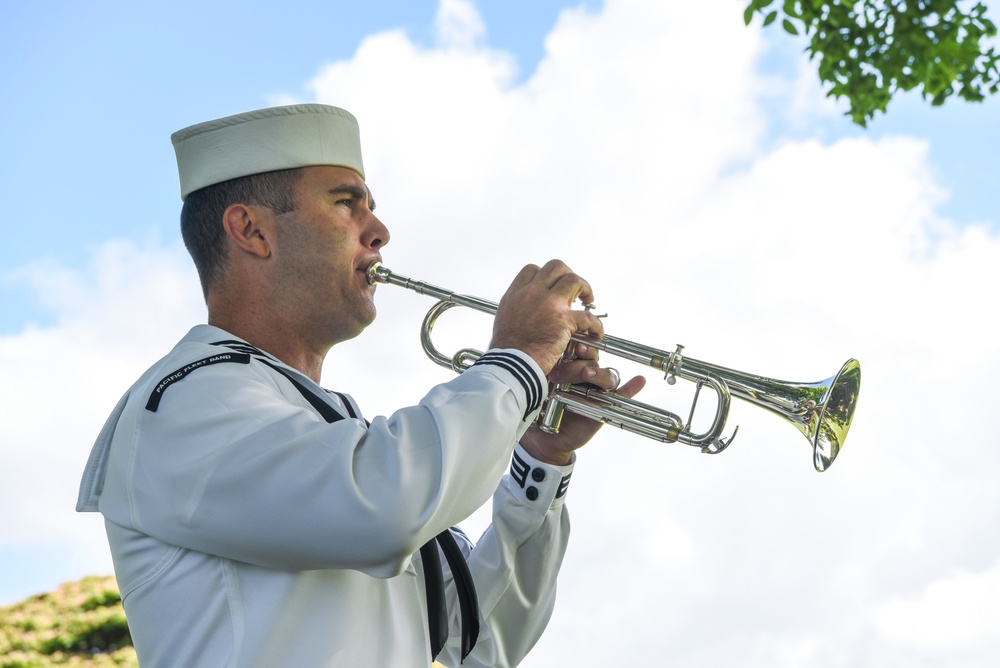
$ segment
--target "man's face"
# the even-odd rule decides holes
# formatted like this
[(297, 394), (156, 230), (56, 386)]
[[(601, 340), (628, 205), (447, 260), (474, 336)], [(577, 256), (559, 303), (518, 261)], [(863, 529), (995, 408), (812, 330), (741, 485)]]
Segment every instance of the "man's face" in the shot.
[(351, 169), (329, 166), (305, 167), (295, 187), (297, 210), (277, 216), (275, 231), (275, 279), (300, 323), (305, 321), (317, 337), (332, 344), (357, 336), (375, 318), (374, 287), (368, 283), (366, 269), (389, 239), (389, 232), (373, 213), (374, 202), (365, 182)]

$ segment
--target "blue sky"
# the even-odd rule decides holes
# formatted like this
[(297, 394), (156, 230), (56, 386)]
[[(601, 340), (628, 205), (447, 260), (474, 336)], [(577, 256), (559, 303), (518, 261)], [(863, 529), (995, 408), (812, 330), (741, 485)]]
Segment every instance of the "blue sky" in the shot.
[[(165, 237), (176, 234), (172, 213), (178, 206), (173, 192), (163, 186), (174, 179), (169, 133), (184, 125), (266, 103), (276, 94), (303, 95), (301, 85), (324, 63), (352, 56), (365, 34), (400, 28), (417, 44), (430, 44), (436, 3), (428, 0), (364, 3), (291, 1), (278, 8), (272, 2), (208, 3), (183, 1), (150, 3), (100, 2), (5, 3), (0, 11), (0, 78), (6, 101), (0, 137), (4, 150), (0, 167), (10, 229), (16, 236), (0, 258), (5, 271), (22, 265), (25, 260), (49, 257), (68, 263), (78, 262), (85, 245), (107, 237), (146, 238), (152, 228)], [(932, 109), (915, 95), (893, 101), (890, 115), (877, 117), (866, 132), (836, 118), (822, 129), (826, 137), (916, 132), (931, 139), (932, 156), (941, 167), (942, 183), (954, 192), (946, 209), (960, 219), (975, 220), (991, 216), (990, 165), (1000, 138), (995, 99), (982, 106), (950, 101), (945, 108)], [(564, 7), (598, 6), (597, 1), (545, 0), (483, 0), (476, 5), (487, 27), (486, 43), (515, 57), (521, 77), (529, 76), (544, 53), (543, 39)], [(3, 296), (11, 305), (0, 318), (0, 332), (15, 332), (26, 317), (43, 318), (22, 286), (5, 284)], [(773, 71), (787, 71), (801, 43), (772, 28), (775, 47), (762, 63)], [(695, 28), (712, 42), (712, 23), (706, 20)], [(83, 206), (87, 207), (86, 230), (80, 224)], [(705, 73), (724, 81), (726, 72)]]
[[(0, 9), (0, 83), (5, 102), (0, 132), (0, 180), (8, 239), (0, 263), (0, 605), (111, 566), (98, 519), (72, 512), (80, 471), (103, 419), (134, 378), (204, 314), (199, 292), (176, 228), (180, 203), (169, 133), (193, 123), (289, 100), (339, 103), (359, 116), (368, 178), (393, 237), (386, 264), (416, 277), (495, 300), (521, 264), (560, 255), (596, 287), (610, 333), (666, 349), (683, 342), (693, 357), (767, 375), (811, 382), (831, 374), (850, 355), (863, 361), (862, 401), (849, 443), (832, 470), (818, 477), (790, 426), (736, 406), (740, 437), (724, 454), (714, 458), (608, 431), (582, 453), (570, 495), (575, 528), (556, 616), (527, 665), (657, 665), (825, 666), (864, 665), (986, 666), (995, 661), (1000, 600), (1000, 538), (985, 530), (1000, 520), (1000, 495), (990, 474), (1000, 462), (987, 422), (1000, 358), (987, 312), (1000, 264), (1000, 221), (995, 203), (1000, 101), (932, 108), (913, 95), (898, 99), (865, 130), (853, 126), (821, 91), (800, 44), (777, 28), (743, 27), (741, 2), (446, 0), (440, 2), (132, 3), (4, 3)], [(428, 304), (380, 288), (378, 321), (362, 337), (333, 351), (323, 381), (353, 394), (371, 416), (416, 400), (443, 375), (416, 350), (416, 326)], [(660, 383), (644, 391), (655, 404)]]
[[(271, 2), (102, 2), (4, 3), (0, 11), (0, 81), (6, 102), (1, 130), (0, 180), (8, 207), (8, 229), (16, 235), (0, 257), (0, 275), (34, 259), (50, 258), (76, 266), (87, 246), (107, 238), (147, 239), (152, 234), (164, 239), (176, 235), (177, 194), (166, 185), (176, 180), (169, 134), (183, 125), (268, 104), (268, 98), (280, 94), (303, 95), (302, 84), (324, 63), (352, 56), (364, 36), (383, 30), (403, 30), (418, 44), (430, 43), (437, 4), (427, 0), (386, 2), (310, 2), (294, 0), (279, 5)], [(477, 5), (489, 27), (488, 43), (514, 54), (523, 73), (529, 73), (542, 55), (544, 34), (551, 28), (560, 9), (575, 3), (546, 0), (487, 1)], [(5, 305), (0, 320), (0, 332), (15, 333), (25, 321), (50, 322), (52, 314), (40, 309), (22, 283), (3, 281), (0, 287)]]

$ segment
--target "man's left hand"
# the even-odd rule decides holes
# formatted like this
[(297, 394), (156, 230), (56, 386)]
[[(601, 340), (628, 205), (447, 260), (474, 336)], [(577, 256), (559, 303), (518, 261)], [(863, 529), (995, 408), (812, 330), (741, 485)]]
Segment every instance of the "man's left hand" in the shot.
[[(575, 450), (586, 444), (601, 427), (603, 423), (571, 412), (567, 410), (562, 419), (558, 434), (549, 434), (534, 426), (530, 427), (519, 442), (527, 452), (540, 461), (555, 465), (565, 465), (571, 462)], [(556, 365), (548, 377), (552, 384), (594, 385), (606, 390), (612, 390), (629, 399), (645, 386), (645, 378), (638, 375), (619, 387), (619, 374), (613, 369), (600, 367), (598, 363), (598, 349), (579, 343), (572, 343), (567, 351), (571, 353)]]

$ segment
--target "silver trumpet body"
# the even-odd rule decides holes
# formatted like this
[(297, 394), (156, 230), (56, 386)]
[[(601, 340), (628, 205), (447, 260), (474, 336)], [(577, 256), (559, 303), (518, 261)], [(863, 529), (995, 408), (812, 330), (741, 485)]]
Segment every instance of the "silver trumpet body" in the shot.
[[(814, 383), (787, 382), (738, 371), (684, 356), (680, 345), (670, 352), (608, 335), (599, 337), (577, 332), (571, 340), (598, 348), (602, 352), (657, 369), (671, 385), (678, 377), (696, 384), (695, 394), (686, 419), (670, 411), (594, 387), (552, 384), (535, 425), (546, 431), (557, 434), (564, 411), (568, 411), (665, 443), (680, 443), (696, 447), (709, 454), (717, 454), (729, 446), (737, 432), (723, 438), (732, 396), (779, 415), (797, 428), (812, 445), (814, 468), (820, 472), (825, 471), (839, 454), (851, 425), (860, 389), (860, 363), (849, 359), (833, 377)], [(464, 348), (449, 356), (436, 349), (431, 337), (436, 320), (448, 309), (461, 306), (495, 316), (498, 304), (481, 298), (461, 294), (395, 273), (376, 260), (367, 269), (369, 282), (395, 285), (437, 299), (424, 318), (420, 336), (422, 348), (431, 360), (458, 373), (470, 367), (484, 353), (470, 348)], [(693, 433), (691, 425), (700, 392), (706, 387), (715, 392), (717, 399), (715, 417), (703, 433)]]

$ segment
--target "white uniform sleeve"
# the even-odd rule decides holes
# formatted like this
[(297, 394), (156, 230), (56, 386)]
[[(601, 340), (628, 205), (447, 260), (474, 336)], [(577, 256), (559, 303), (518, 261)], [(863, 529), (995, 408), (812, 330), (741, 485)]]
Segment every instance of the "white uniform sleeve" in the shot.
[(509, 462), (513, 445), (534, 418), (545, 378), (540, 369), (518, 351), (491, 351), (502, 364), (484, 363), (435, 388), (416, 406), (402, 409), (387, 418), (375, 418), (369, 428), (359, 418), (327, 423), (303, 402), (297, 406), (298, 392), (280, 387), (283, 382), (258, 364), (222, 364), (201, 368), (165, 392), (155, 412), (141, 408), (146, 398), (135, 392), (117, 427), (107, 463), (107, 480), (99, 499), (100, 510), (109, 520), (180, 547), (280, 570), (353, 569), (381, 578), (399, 574), (424, 542), (470, 515), (490, 497)]
[[(492, 523), (474, 547), (460, 541), (467, 553), (469, 567), (476, 585), (481, 615), (480, 636), (475, 648), (462, 666), (503, 667), (517, 665), (537, 642), (549, 620), (555, 603), (557, 575), (567, 546), (570, 526), (564, 500), (573, 466), (557, 467), (538, 462), (519, 447), (514, 452), (510, 475), (504, 478), (494, 495)], [(460, 663), (461, 626), (456, 592), (448, 579), (448, 594), (450, 617), (449, 640), (438, 659), (444, 665), (457, 667)], [(445, 567), (446, 577), (451, 575)]]

